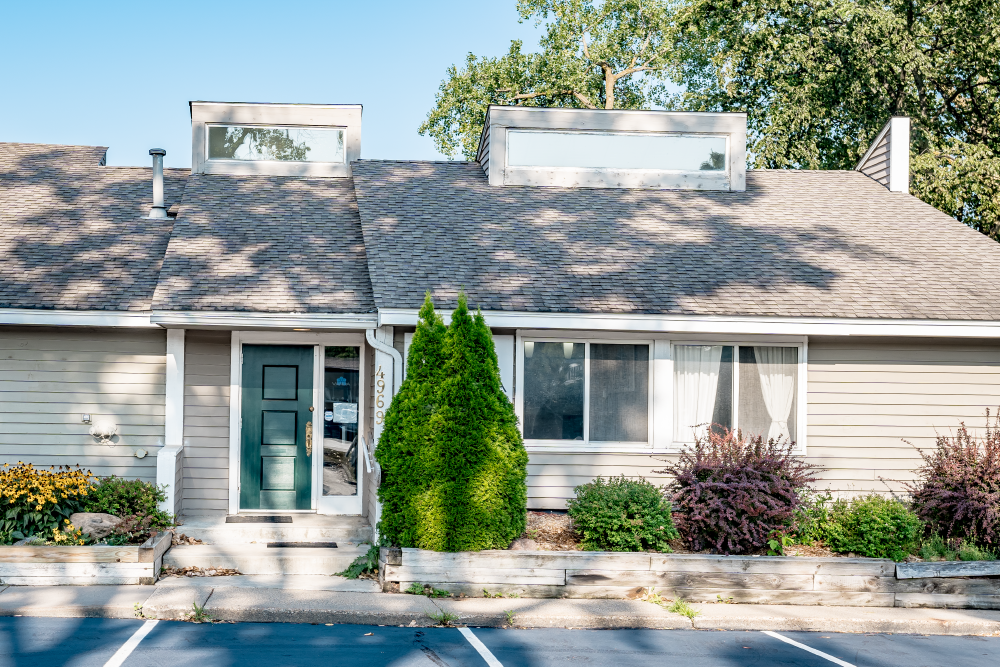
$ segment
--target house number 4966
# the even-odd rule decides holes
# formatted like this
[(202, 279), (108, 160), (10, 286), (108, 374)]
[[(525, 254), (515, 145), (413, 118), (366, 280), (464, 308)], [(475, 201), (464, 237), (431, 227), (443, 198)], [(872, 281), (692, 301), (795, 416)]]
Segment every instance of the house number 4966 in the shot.
[(375, 404), (376, 409), (375, 416), (375, 424), (380, 425), (383, 423), (385, 402), (384, 403), (385, 377), (381, 364), (375, 374), (376, 381)]

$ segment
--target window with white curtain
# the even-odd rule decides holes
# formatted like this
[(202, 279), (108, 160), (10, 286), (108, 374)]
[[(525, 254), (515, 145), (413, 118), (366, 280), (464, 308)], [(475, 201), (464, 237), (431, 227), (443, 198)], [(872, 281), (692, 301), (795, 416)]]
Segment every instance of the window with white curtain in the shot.
[(649, 343), (535, 341), (525, 340), (523, 346), (523, 421), (525, 441), (576, 441), (584, 443), (646, 443), (649, 439), (650, 347)]
[(796, 441), (796, 425), (799, 351), (798, 347), (722, 344), (710, 345), (678, 344), (673, 346), (674, 385), (673, 439), (675, 443), (692, 443), (696, 437), (703, 437), (711, 429), (740, 429), (744, 435), (792, 442)]

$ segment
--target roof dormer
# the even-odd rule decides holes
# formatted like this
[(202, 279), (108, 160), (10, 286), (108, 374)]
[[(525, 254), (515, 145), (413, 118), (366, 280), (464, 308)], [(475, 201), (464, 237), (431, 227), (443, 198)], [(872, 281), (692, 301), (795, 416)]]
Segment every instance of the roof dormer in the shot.
[(205, 102), (195, 101), (190, 103), (192, 123), (192, 169), (193, 173), (246, 174), (342, 177), (351, 176), (350, 162), (360, 158), (361, 123), (362, 107), (357, 105), (273, 104)]
[(488, 176), (490, 185), (516, 185), (609, 188), (641, 188), (745, 191), (747, 122), (745, 113), (718, 113), (513, 107), (491, 105), (488, 110), (477, 158)]

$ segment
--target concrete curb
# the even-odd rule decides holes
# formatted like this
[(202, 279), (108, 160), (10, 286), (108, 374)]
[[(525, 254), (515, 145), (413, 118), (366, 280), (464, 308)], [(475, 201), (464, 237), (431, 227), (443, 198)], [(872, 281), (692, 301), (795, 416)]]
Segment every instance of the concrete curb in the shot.
[(613, 599), (448, 598), (434, 599), (412, 595), (266, 588), (187, 586), (128, 586), (65, 586), (0, 588), (0, 616), (18, 616), (133, 618), (140, 616), (165, 620), (187, 620), (196, 601), (212, 619), (241, 622), (326, 623), (427, 627), (436, 625), (444, 612), (454, 616), (451, 623), (476, 627), (507, 627), (548, 628), (622, 629), (627, 628), (668, 629), (810, 631), (848, 633), (885, 633), (942, 635), (1000, 635), (1000, 611), (954, 609), (718, 604), (692, 604), (698, 614), (693, 620), (668, 612), (660, 606), (640, 601)]
[(149, 619), (170, 620), (187, 620), (194, 611), (194, 604), (204, 608), (214, 589), (206, 587), (184, 586), (172, 586), (168, 587), (158, 586), (155, 590), (142, 605), (142, 616)]
[(669, 612), (658, 606), (643, 602), (612, 599), (589, 600), (581, 599), (491, 599), (479, 598), (453, 599), (442, 598), (433, 601), (442, 610), (458, 617), (453, 623), (482, 627), (499, 627), (550, 628), (609, 629), (634, 628), (663, 629), (691, 629), (691, 622), (686, 618)]
[(147, 585), (97, 586), (11, 586), (0, 592), (0, 616), (14, 616), (61, 617), (136, 618), (144, 602), (153, 594), (155, 587)]
[(219, 587), (214, 589), (204, 609), (213, 619), (244, 622), (329, 623), (385, 625), (409, 625), (415, 627), (429, 627), (438, 624), (431, 616), (442, 611), (424, 596), (392, 595), (344, 592), (233, 588)]
[(814, 607), (767, 605), (736, 605), (715, 604), (711, 605), (692, 605), (701, 613), (693, 619), (692, 625), (695, 629), (757, 631), (755, 630), (855, 633), (928, 634), (935, 635), (1000, 635), (1000, 612), (976, 610), (858, 607)]

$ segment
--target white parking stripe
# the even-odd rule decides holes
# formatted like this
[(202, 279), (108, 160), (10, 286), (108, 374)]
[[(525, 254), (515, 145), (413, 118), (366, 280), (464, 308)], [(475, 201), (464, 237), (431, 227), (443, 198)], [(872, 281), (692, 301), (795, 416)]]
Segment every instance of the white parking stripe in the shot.
[(821, 657), (842, 667), (856, 667), (854, 665), (823, 652), (771, 631), (761, 631), (765, 634), (788, 644), (792, 645)]
[(142, 640), (157, 624), (159, 620), (147, 620), (118, 650), (103, 667), (120, 667)]
[(479, 638), (475, 636), (469, 628), (464, 627), (457, 628), (468, 641), (479, 653), (490, 667), (503, 667), (502, 665), (482, 642)]

